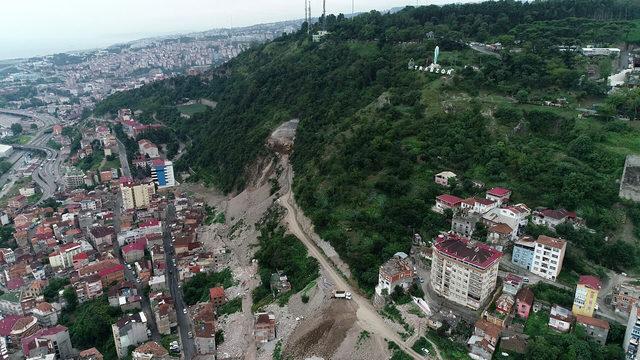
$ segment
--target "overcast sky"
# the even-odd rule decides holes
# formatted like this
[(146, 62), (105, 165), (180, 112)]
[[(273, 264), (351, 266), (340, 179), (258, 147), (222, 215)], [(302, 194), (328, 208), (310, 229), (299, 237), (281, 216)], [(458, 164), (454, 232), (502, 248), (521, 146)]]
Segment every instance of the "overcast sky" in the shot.
[[(242, 26), (304, 17), (304, 0), (81, 0), (0, 0), (0, 59), (50, 54), (56, 52), (108, 46), (114, 43), (152, 36), (204, 30), (220, 27)], [(398, 6), (415, 5), (416, 0), (354, 0), (356, 12), (378, 9), (383, 10)], [(326, 0), (328, 13), (351, 13), (351, 0)], [(322, 0), (312, 0), (312, 10), (314, 17), (321, 14)], [(428, 3), (444, 3), (453, 1), (437, 0)], [(417, 0), (419, 4), (426, 4), (427, 0)]]

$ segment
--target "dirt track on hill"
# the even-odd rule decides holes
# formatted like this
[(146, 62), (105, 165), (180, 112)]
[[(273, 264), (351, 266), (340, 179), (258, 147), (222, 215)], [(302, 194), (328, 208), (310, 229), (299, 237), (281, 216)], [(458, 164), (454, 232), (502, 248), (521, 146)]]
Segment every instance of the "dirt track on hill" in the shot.
[[(284, 174), (286, 183), (282, 190), (283, 194), (277, 202), (287, 210), (284, 219), (289, 231), (300, 239), (307, 248), (310, 255), (318, 260), (320, 266), (325, 269), (330, 279), (335, 285), (337, 290), (349, 291), (353, 294), (353, 298), (352, 302), (357, 306), (356, 316), (358, 325), (363, 329), (394, 342), (404, 351), (415, 359), (421, 359), (425, 358), (413, 350), (409, 345), (405, 343), (395, 331), (389, 328), (383, 319), (374, 309), (369, 300), (357, 294), (346, 281), (338, 272), (333, 264), (329, 261), (315, 244), (310, 236), (300, 224), (298, 217), (301, 212), (295, 202), (291, 188), (293, 175), (293, 171), (287, 157), (283, 161), (286, 165)], [(438, 359), (442, 359), (437, 348), (433, 347), (436, 349)]]

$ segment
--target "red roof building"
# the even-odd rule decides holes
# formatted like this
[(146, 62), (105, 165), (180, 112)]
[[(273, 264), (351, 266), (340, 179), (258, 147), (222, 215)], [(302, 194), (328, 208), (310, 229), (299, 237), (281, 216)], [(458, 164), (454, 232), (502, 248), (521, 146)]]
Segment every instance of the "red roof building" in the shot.
[(596, 290), (600, 290), (602, 286), (600, 279), (597, 277), (589, 275), (583, 275), (579, 277), (578, 285), (583, 285), (591, 289)]
[(223, 287), (215, 287), (210, 289), (210, 301), (214, 307), (216, 309), (226, 303), (226, 296)]

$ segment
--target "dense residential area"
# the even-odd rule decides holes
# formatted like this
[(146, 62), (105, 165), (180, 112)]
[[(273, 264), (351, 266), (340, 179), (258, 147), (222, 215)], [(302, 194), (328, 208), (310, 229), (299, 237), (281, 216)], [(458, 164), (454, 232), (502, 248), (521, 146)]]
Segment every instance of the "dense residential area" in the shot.
[(382, 12), (313, 16), (307, 0), (303, 20), (137, 41), (103, 50), (38, 57), (0, 67), (0, 360), (205, 359), (474, 359), (547, 359), (634, 360), (640, 358), (640, 5), (626, 0), (555, 0), (528, 2), (510, 1), (408, 7)]

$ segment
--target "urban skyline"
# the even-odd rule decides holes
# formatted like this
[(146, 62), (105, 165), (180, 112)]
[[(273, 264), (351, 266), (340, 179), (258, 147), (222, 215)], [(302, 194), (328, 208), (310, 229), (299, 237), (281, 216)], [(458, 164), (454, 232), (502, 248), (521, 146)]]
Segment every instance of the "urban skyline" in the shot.
[[(4, 5), (0, 18), (0, 60), (49, 55), (55, 53), (101, 48), (115, 44), (150, 37), (181, 34), (219, 28), (239, 27), (304, 18), (304, 5), (303, 1), (271, 0), (266, 1), (248, 0), (230, 3), (218, 0), (213, 1), (193, 0), (180, 1), (166, 0), (155, 2), (148, 0), (140, 0), (133, 3), (117, 0), (106, 3), (98, 3), (73, 0), (62, 2), (37, 0), (26, 2), (12, 2)], [(375, 9), (382, 10), (409, 5), (426, 4), (424, 0), (369, 0), (353, 2), (353, 10), (358, 13)], [(327, 0), (327, 13), (352, 13), (352, 0)], [(318, 0), (311, 3), (313, 17), (321, 16), (322, 2)], [(437, 0), (429, 4), (442, 4), (446, 1)]]

